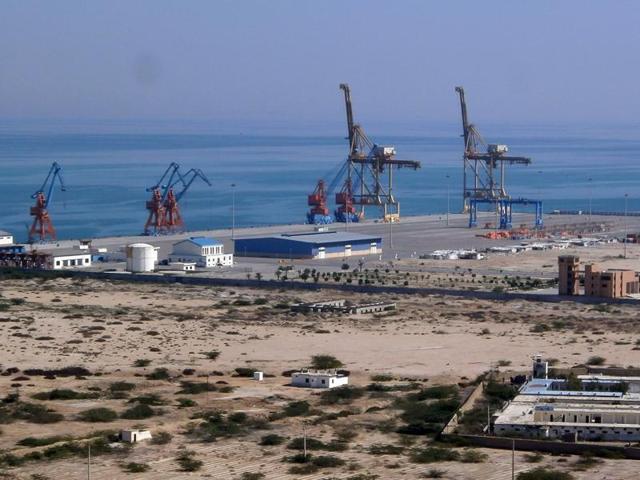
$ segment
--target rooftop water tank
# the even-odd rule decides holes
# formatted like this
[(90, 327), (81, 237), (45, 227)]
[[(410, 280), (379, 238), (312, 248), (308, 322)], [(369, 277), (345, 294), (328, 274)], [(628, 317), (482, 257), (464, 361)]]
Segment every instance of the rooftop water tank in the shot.
[(149, 272), (155, 270), (158, 256), (156, 247), (148, 244), (140, 243), (134, 243), (136, 244), (131, 244), (126, 247), (126, 267), (127, 271), (135, 273), (142, 272)]

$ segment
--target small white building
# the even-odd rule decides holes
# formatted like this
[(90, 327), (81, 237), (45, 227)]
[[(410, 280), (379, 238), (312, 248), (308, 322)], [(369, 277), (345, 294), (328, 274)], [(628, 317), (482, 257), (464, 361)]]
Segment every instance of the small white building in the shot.
[(181, 262), (185, 263), (192, 262), (200, 267), (233, 266), (233, 254), (224, 254), (224, 245), (220, 242), (212, 238), (206, 237), (192, 237), (173, 244), (173, 252), (169, 257), (169, 262)]
[(73, 268), (82, 268), (91, 267), (92, 263), (92, 257), (91, 252), (75, 249), (58, 249), (45, 252), (50, 256), (50, 269), (57, 270)]
[(13, 245), (14, 242), (12, 234), (6, 231), (0, 230), (0, 244), (1, 246), (8, 245)]
[(121, 441), (131, 443), (136, 443), (140, 441), (147, 440), (151, 440), (152, 436), (149, 430), (129, 429), (125, 429), (120, 431), (120, 437)]
[(311, 388), (333, 388), (345, 385), (348, 385), (349, 376), (339, 374), (333, 370), (301, 370), (303, 371), (293, 373), (291, 377), (293, 386)]

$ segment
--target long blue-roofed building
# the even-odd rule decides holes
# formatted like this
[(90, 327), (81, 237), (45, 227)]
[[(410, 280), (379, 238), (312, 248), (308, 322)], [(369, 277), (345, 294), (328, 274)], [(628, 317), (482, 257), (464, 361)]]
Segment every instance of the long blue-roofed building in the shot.
[(312, 259), (339, 258), (358, 255), (380, 255), (382, 251), (382, 237), (348, 232), (328, 231), (316, 231), (304, 233), (289, 233), (271, 236), (236, 238), (234, 251), (236, 256), (284, 258), (303, 258)]

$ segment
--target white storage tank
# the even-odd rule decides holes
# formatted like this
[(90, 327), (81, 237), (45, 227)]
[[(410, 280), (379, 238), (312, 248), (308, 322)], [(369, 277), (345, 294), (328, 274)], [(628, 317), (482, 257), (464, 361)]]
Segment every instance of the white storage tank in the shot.
[(126, 247), (126, 267), (127, 271), (135, 273), (142, 272), (149, 272), (155, 270), (158, 258), (158, 249), (152, 245), (141, 243), (134, 243), (136, 244), (131, 244)]

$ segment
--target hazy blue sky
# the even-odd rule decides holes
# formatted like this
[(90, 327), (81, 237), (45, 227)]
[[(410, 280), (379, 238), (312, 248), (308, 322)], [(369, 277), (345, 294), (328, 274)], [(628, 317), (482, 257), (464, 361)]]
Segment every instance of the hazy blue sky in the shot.
[(0, 5), (0, 117), (81, 118), (153, 118), (229, 120), (235, 122), (342, 122), (344, 114), (338, 83), (347, 81), (352, 85), (357, 118), (391, 124), (458, 121), (458, 105), (453, 86), (463, 84), (466, 88), (472, 116), (477, 122), (560, 123), (636, 123), (640, 110), (640, 1), (592, 1), (586, 0), (500, 1), (345, 1), (266, 0), (262, 1), (163, 1), (57, 1), (1, 0)]

